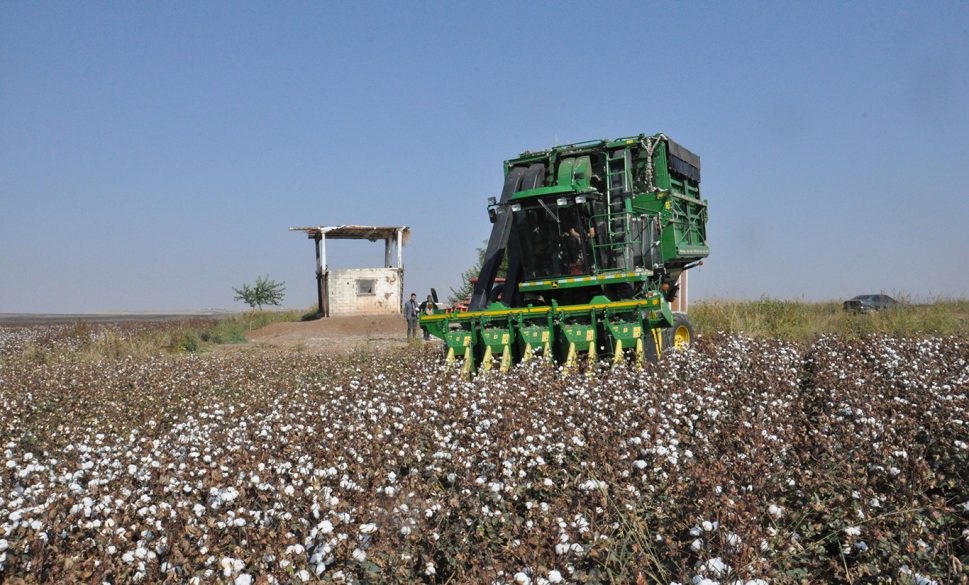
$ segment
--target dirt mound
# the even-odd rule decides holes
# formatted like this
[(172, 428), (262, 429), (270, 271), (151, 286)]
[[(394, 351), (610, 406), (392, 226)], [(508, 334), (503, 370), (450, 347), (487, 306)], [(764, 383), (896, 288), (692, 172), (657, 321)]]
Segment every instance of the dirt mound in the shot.
[(372, 342), (381, 345), (395, 345), (406, 342), (406, 323), (401, 315), (366, 315), (358, 316), (329, 317), (312, 321), (275, 323), (246, 334), (248, 339), (255, 342), (284, 346), (300, 344), (321, 349), (351, 348), (360, 344)]

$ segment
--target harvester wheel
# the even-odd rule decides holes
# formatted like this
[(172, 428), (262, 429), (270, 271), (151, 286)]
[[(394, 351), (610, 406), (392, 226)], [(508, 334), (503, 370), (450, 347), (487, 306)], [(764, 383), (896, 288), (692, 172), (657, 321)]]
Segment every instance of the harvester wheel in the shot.
[(681, 313), (674, 313), (674, 322), (671, 331), (672, 342), (670, 345), (678, 349), (684, 348), (692, 343), (695, 336), (693, 326), (685, 314)]

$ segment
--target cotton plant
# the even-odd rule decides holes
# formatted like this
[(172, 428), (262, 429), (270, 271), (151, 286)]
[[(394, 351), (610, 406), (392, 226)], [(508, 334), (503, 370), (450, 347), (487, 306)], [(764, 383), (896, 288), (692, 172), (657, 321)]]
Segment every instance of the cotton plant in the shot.
[[(779, 567), (805, 567), (807, 578), (845, 563), (851, 571), (870, 568), (934, 580), (945, 549), (963, 535), (951, 528), (969, 501), (960, 473), (968, 464), (969, 348), (964, 340), (821, 339), (810, 346), (733, 336), (714, 337), (641, 369), (624, 366), (573, 373), (532, 363), (467, 382), (442, 367), (436, 355), (420, 354), (403, 365), (390, 353), (350, 359), (293, 352), (234, 352), (92, 361), (70, 358), (71, 341), (58, 341), (67, 358), (41, 367), (17, 356), (17, 342), (0, 337), (0, 476), (0, 581), (11, 575), (66, 581), (92, 579), (132, 582), (365, 582), (388, 570), (387, 580), (524, 583), (578, 583), (610, 569), (626, 582), (637, 582), (636, 568), (649, 563), (669, 582), (750, 583), (784, 580)], [(921, 565), (885, 553), (887, 531), (919, 551)], [(924, 509), (911, 524), (899, 524), (899, 510)], [(836, 558), (809, 555), (825, 549), (826, 538), (838, 544)], [(940, 500), (919, 488), (931, 481), (948, 495)], [(39, 545), (47, 551), (43, 560), (31, 556)]]

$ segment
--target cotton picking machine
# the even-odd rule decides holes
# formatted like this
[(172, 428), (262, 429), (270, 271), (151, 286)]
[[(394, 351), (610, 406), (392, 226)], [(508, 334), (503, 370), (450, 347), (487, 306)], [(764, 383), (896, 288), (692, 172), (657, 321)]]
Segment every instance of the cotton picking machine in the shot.
[[(659, 360), (666, 348), (688, 344), (694, 332), (685, 314), (673, 313), (669, 304), (676, 298), (680, 273), (700, 264), (709, 253), (706, 238), (707, 203), (700, 195), (700, 158), (663, 134), (569, 144), (538, 152), (526, 152), (504, 163), (505, 179), (500, 199), (489, 198), (488, 213), (493, 226), (480, 273), (467, 311), (421, 316), (421, 327), (445, 341), (448, 363), (461, 362), (462, 372), (469, 377), (479, 369), (507, 369), (515, 362), (540, 357), (573, 367), (583, 358), (593, 363), (601, 356), (620, 362), (631, 358), (637, 363)], [(508, 258), (504, 281), (495, 285), (504, 258)]]

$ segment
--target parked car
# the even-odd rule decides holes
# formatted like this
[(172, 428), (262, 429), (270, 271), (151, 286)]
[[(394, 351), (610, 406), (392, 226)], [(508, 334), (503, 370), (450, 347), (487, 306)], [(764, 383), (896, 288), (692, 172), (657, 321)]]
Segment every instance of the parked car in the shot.
[(844, 310), (853, 313), (864, 313), (872, 311), (887, 309), (896, 307), (899, 303), (890, 296), (879, 294), (869, 294), (867, 295), (860, 295), (848, 300), (843, 303)]

